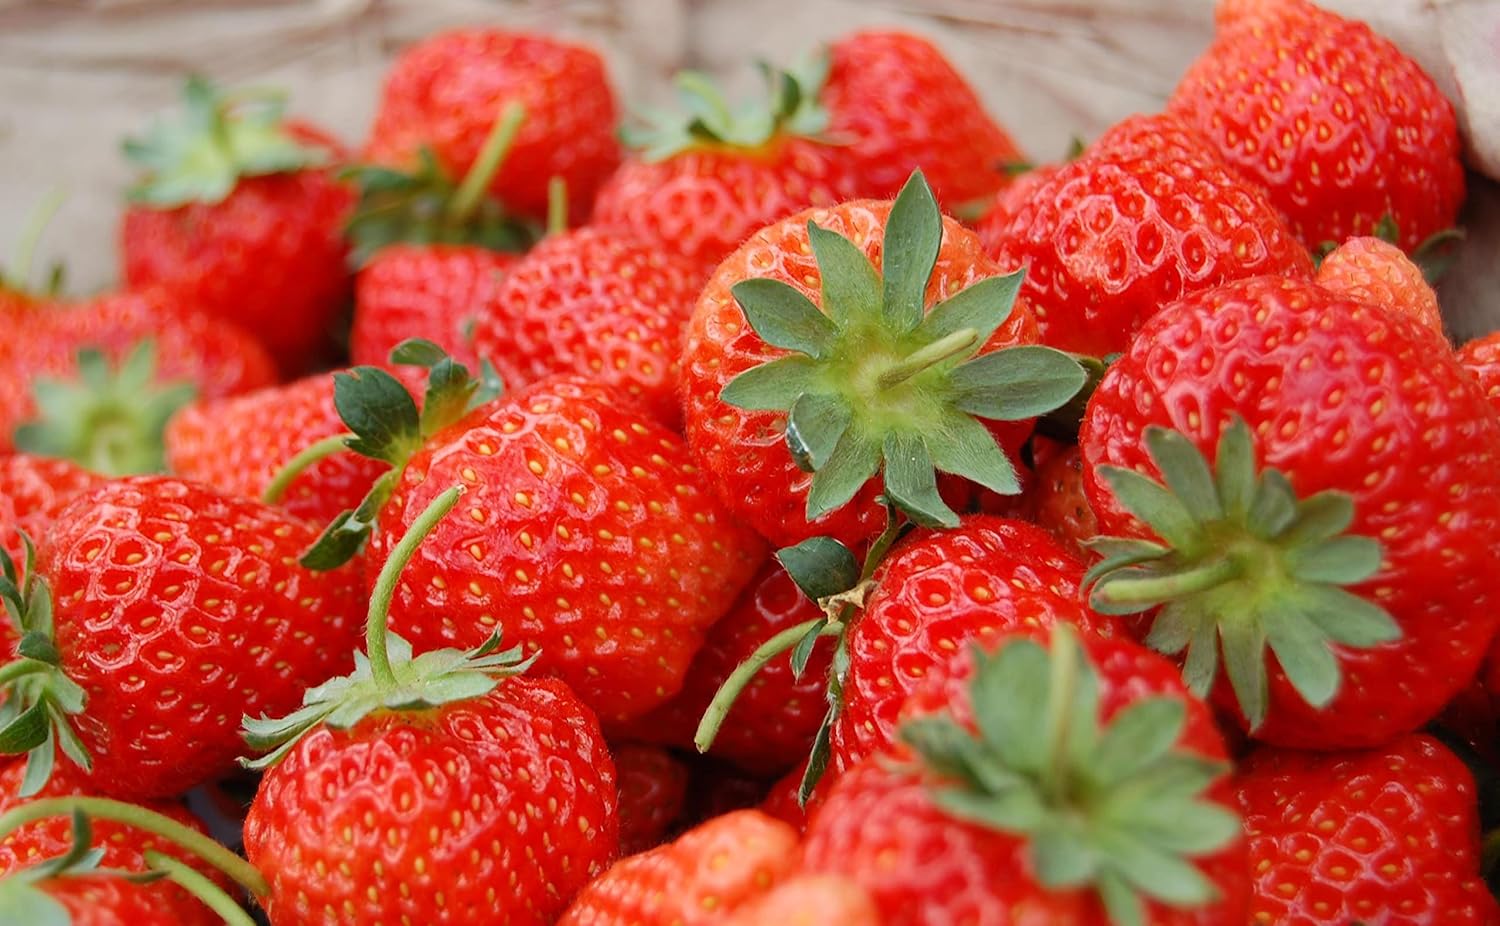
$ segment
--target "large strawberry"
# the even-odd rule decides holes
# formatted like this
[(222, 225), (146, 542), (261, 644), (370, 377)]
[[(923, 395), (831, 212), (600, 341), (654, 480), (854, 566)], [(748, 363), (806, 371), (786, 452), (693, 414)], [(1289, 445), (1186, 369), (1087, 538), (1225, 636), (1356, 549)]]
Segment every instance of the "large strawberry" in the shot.
[(1455, 109), (1421, 67), (1367, 25), (1321, 9), (1306, 0), (1268, 0), (1236, 15), (1221, 16), (1217, 37), (1179, 83), (1168, 108), (1201, 130), (1232, 165), (1269, 191), (1272, 202), (1287, 216), (1301, 240), (1311, 247), (1372, 233), (1384, 218), (1394, 219), (1402, 248), (1412, 250), (1430, 236), (1453, 226), (1465, 193)]
[[(0, 456), (0, 547), (16, 561), (24, 557), (21, 533), (38, 542), (48, 531), (53, 521), (74, 497), (99, 485), (103, 477), (66, 460), (17, 453)], [(8, 629), (0, 622), (0, 639)]]
[(1500, 922), (1500, 909), (1481, 876), (1478, 810), (1473, 777), (1463, 763), (1439, 742), (1427, 736), (1411, 735), (1366, 752), (1323, 754), (1271, 749), (1255, 751), (1244, 762), (1237, 781), (1254, 875), (1250, 920), (1287, 926), (1342, 926), (1352, 922), (1403, 924), (1415, 926), (1492, 926)]
[(613, 135), (618, 113), (603, 61), (595, 51), (546, 36), (488, 28), (467, 28), (436, 34), (406, 49), (388, 72), (364, 156), (375, 164), (412, 171), (428, 158), (447, 176), (460, 177), (485, 158), (493, 138), (492, 128), (506, 108), (518, 109), (522, 119), (501, 165), (485, 187), (514, 214), (540, 220), (547, 215), (549, 184), (555, 176), (566, 185), (575, 221), (586, 217), (597, 191), (619, 162), (619, 146)]
[(822, 74), (796, 76), (768, 69), (768, 99), (759, 105), (736, 112), (703, 75), (685, 71), (676, 81), (688, 114), (660, 113), (652, 123), (626, 134), (636, 152), (626, 160), (600, 193), (594, 218), (597, 224), (619, 228), (644, 241), (692, 260), (706, 273), (758, 229), (808, 207), (833, 205), (857, 194), (844, 152), (822, 136), (828, 116), (816, 100)]
[(1240, 822), (1233, 810), (1224, 743), (1206, 706), (1186, 691), (1172, 664), (1128, 640), (1087, 638), (1059, 628), (1051, 633), (1050, 651), (1022, 634), (960, 654), (933, 673), (908, 705), (901, 750), (865, 761), (838, 780), (809, 824), (803, 847), (803, 870), (846, 876), (872, 895), (884, 926), (930, 926), (941, 922), (996, 926), (1033, 922), (1061, 926), (1143, 923), (1239, 926), (1247, 921), (1249, 874)]
[(1107, 540), (1094, 546), (1108, 558), (1092, 572), (1094, 606), (1108, 612), (1146, 614), (1148, 644), (1167, 653), (1183, 653), (1189, 686), (1236, 710), (1245, 728), (1269, 743), (1321, 749), (1379, 744), (1425, 723), (1472, 677), (1499, 623), (1500, 579), (1486, 557), (1500, 539), (1500, 424), (1439, 333), (1417, 320), (1344, 299), (1307, 282), (1259, 277), (1201, 293), (1163, 309), (1108, 371), (1090, 402), (1082, 433), (1089, 496)]
[(937, 492), (936, 472), (950, 473), (998, 492), (1015, 494), (1020, 486), (1008, 453), (1026, 439), (1034, 415), (1067, 402), (1084, 382), (1079, 365), (1055, 351), (1035, 346), (1036, 325), (1027, 306), (1014, 302), (1021, 276), (1006, 275), (981, 253), (977, 237), (940, 213), (929, 189), (918, 173), (894, 203), (863, 200), (805, 212), (761, 230), (719, 267), (702, 294), (689, 328), (682, 373), (686, 432), (695, 457), (730, 510), (778, 545), (790, 545), (823, 533), (855, 546), (879, 533), (886, 518), (876, 499), (882, 492), (916, 521), (952, 526), (958, 518)]
[(876, 198), (894, 197), (914, 169), (923, 171), (940, 203), (951, 209), (991, 196), (1008, 182), (1006, 166), (1024, 159), (1006, 132), (987, 113), (976, 93), (938, 48), (922, 37), (898, 31), (862, 31), (841, 38), (830, 48), (830, 71), (820, 99), (829, 111), (828, 136), (845, 143), (844, 154), (855, 172), (858, 195)]
[(58, 751), (88, 770), (90, 788), (127, 799), (172, 796), (229, 770), (240, 752), (239, 717), (245, 711), (285, 710), (298, 703), (303, 689), (342, 667), (356, 628), (351, 611), (361, 589), (355, 569), (319, 574), (298, 566), (295, 557), (315, 539), (314, 527), (260, 503), (221, 496), (200, 485), (166, 477), (136, 477), (103, 484), (73, 500), (46, 532), (36, 566), (27, 563), (23, 582), (8, 557), (1, 592), (24, 633), (5, 672), (6, 696), (0, 711), (6, 753), (29, 752), (32, 789), (45, 780)]
[(146, 173), (134, 190), (120, 229), (124, 276), (130, 287), (161, 285), (196, 309), (243, 326), (270, 348), (283, 372), (296, 372), (324, 346), (349, 286), (342, 229), (353, 201), (352, 193), (332, 176), (327, 166), (338, 157), (338, 144), (315, 128), (282, 122), (279, 101), (223, 92), (195, 77), (186, 87), (186, 114), (180, 123), (159, 122), (145, 139), (127, 143), (126, 152)]
[(1033, 188), (1029, 199), (1019, 210), (1004, 202), (977, 226), (986, 250), (1002, 266), (1028, 269), (1022, 293), (1033, 307), (1045, 344), (1100, 356), (1123, 349), (1136, 329), (1163, 304), (1184, 294), (1234, 279), (1259, 274), (1311, 275), (1311, 259), (1264, 193), (1223, 161), (1204, 139), (1174, 116), (1134, 116), (1113, 127), (1075, 160), (1060, 167)]

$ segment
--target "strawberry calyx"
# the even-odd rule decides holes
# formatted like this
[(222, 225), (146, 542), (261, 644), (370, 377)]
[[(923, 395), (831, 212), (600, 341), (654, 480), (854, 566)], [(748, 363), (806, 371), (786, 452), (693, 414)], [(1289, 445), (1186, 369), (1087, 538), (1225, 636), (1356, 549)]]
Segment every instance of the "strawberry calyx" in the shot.
[(942, 214), (920, 170), (907, 181), (889, 212), (879, 271), (849, 239), (808, 222), (809, 240), (821, 274), (821, 309), (798, 289), (773, 278), (751, 278), (733, 285), (732, 293), (753, 329), (768, 344), (790, 353), (741, 373), (721, 390), (722, 401), (743, 409), (786, 412), (785, 440), (795, 462), (813, 475), (805, 504), (810, 522), (848, 503), (869, 480), (883, 473), (884, 495), (918, 525), (955, 528), (959, 517), (937, 493), (936, 472), (956, 474), (1006, 496), (1021, 492), (1015, 469), (982, 420), (1021, 421), (1057, 409), (1075, 396), (1087, 380), (1082, 367), (1065, 353), (1043, 346), (1017, 346), (979, 355), (987, 340), (1011, 314), (1024, 272), (982, 279), (923, 313), (925, 296), (943, 236)]
[(1043, 886), (1058, 890), (1095, 890), (1113, 926), (1140, 926), (1146, 922), (1146, 900), (1186, 910), (1215, 901), (1219, 890), (1191, 861), (1222, 849), (1240, 835), (1240, 819), (1205, 793), (1229, 774), (1230, 765), (1176, 747), (1188, 719), (1184, 699), (1165, 695), (1140, 698), (1102, 724), (1098, 673), (1067, 625), (1058, 625), (1048, 647), (1025, 637), (1012, 638), (991, 655), (976, 645), (972, 650), (974, 671), (969, 690), (976, 724), (972, 731), (944, 712), (903, 723), (899, 736), (914, 752), (936, 806), (957, 819), (1025, 838), (1033, 874)]
[(689, 150), (726, 148), (749, 152), (764, 150), (779, 138), (801, 137), (830, 142), (825, 136), (831, 116), (818, 100), (831, 65), (827, 54), (814, 57), (801, 68), (782, 71), (762, 61), (758, 64), (766, 83), (766, 97), (734, 107), (708, 76), (692, 70), (680, 71), (674, 79), (682, 111), (653, 109), (637, 112), (638, 124), (627, 124), (619, 130), (623, 143), (647, 162), (661, 161)]
[(281, 93), (262, 91), (226, 92), (199, 75), (187, 79), (184, 90), (185, 110), (180, 121), (157, 120), (143, 139), (127, 139), (123, 146), (126, 157), (144, 169), (147, 175), (127, 193), (131, 201), (161, 208), (171, 208), (194, 202), (213, 204), (227, 198), (241, 178), (282, 173), (323, 166), (333, 158), (328, 150), (302, 142), (288, 132), (283, 119), (285, 98)]
[(302, 708), (282, 718), (243, 718), (245, 739), (253, 750), (265, 754), (242, 764), (257, 771), (274, 765), (292, 749), (303, 735), (320, 725), (347, 730), (369, 715), (383, 711), (418, 712), (455, 702), (483, 696), (495, 688), (503, 678), (524, 673), (537, 659), (539, 652), (523, 659), (521, 645), (501, 651), (499, 631), (473, 650), (441, 649), (414, 655), (410, 643), (388, 629), (388, 611), (400, 575), (426, 536), (453, 508), (466, 490), (457, 484), (438, 496), (412, 523), (384, 564), (373, 589), (366, 625), (366, 652), (355, 654), (355, 669), (350, 675), (330, 680), (305, 692)]
[(100, 867), (105, 850), (93, 847), (92, 828), (88, 818), (81, 810), (75, 810), (72, 816), (71, 842), (67, 851), (0, 878), (0, 922), (26, 924), (30, 926), (69, 926), (71, 918), (65, 906), (41, 888), (43, 884), (57, 879), (72, 878), (113, 878), (139, 883), (148, 883), (167, 876), (163, 871), (130, 871)]
[(1103, 536), (1088, 544), (1104, 558), (1084, 576), (1092, 607), (1104, 614), (1138, 613), (1158, 608), (1145, 643), (1165, 654), (1185, 653), (1184, 680), (1194, 692), (1205, 697), (1215, 682), (1221, 651), (1231, 689), (1253, 732), (1265, 720), (1268, 700), (1268, 648), (1296, 692), (1312, 707), (1323, 707), (1337, 695), (1343, 678), (1337, 649), (1365, 649), (1401, 638), (1401, 628), (1380, 605), (1345, 588), (1367, 581), (1381, 569), (1382, 547), (1376, 539), (1347, 533), (1356, 509), (1349, 494), (1326, 490), (1300, 499), (1284, 474), (1273, 467), (1257, 468), (1251, 431), (1238, 416), (1220, 435), (1213, 467), (1186, 435), (1160, 427), (1147, 428), (1143, 439), (1163, 482), (1120, 467), (1101, 467), (1099, 473), (1121, 505), (1151, 528), (1160, 541)]
[(38, 418), (20, 425), (13, 435), (16, 448), (35, 454), (68, 459), (88, 469), (111, 477), (165, 470), (164, 430), (172, 415), (196, 396), (196, 387), (188, 381), (162, 382), (157, 379), (155, 342), (148, 338), (137, 344), (114, 372), (104, 355), (93, 347), (78, 351), (76, 380), (41, 378), (32, 385)]

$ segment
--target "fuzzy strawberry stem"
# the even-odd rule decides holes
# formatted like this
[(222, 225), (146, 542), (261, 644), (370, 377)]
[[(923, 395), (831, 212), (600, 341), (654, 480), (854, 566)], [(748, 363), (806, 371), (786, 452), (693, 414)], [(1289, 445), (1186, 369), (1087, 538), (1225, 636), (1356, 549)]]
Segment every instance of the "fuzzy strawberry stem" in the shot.
[(881, 373), (877, 381), (879, 388), (886, 390), (896, 387), (927, 370), (955, 357), (963, 355), (979, 346), (979, 332), (972, 328), (963, 328), (921, 348)]
[(486, 193), (495, 174), (515, 140), (526, 115), (523, 105), (516, 100), (505, 104), (493, 125), (476, 159), (462, 180), (455, 194), (448, 204), (447, 216), (452, 224), (461, 225), (471, 217)]
[(307, 447), (297, 454), (281, 468), (267, 485), (262, 494), (262, 499), (266, 504), (275, 505), (280, 503), (292, 482), (306, 470), (320, 461), (348, 449), (348, 442), (356, 437), (351, 433), (343, 433), (326, 438)]
[(175, 858), (154, 850), (148, 850), (144, 855), (145, 860), (152, 869), (165, 873), (167, 879), (178, 885), (210, 909), (230, 926), (256, 926), (255, 920), (230, 896), (200, 872)]
[(563, 177), (556, 175), (550, 178), (548, 188), (548, 207), (546, 233), (549, 237), (559, 235), (567, 230), (569, 209), (567, 182)]
[(1170, 575), (1116, 580), (1109, 588), (1110, 599), (1121, 604), (1149, 604), (1209, 590), (1240, 577), (1244, 573), (1241, 564), (1231, 557), (1210, 562), (1193, 570)]
[(55, 667), (41, 661), (23, 658), (12, 662), (0, 668), (0, 687), (17, 679), (36, 674), (41, 674), (49, 671)]
[(82, 812), (89, 817), (117, 822), (163, 838), (217, 869), (257, 898), (266, 896), (270, 888), (264, 877), (253, 865), (211, 838), (176, 820), (146, 808), (113, 799), (97, 797), (68, 796), (35, 800), (14, 808), (0, 817), (0, 838), (27, 824), (39, 820)]
[(450, 512), (465, 491), (463, 486), (455, 485), (434, 499), (412, 523), (382, 567), (372, 592), (366, 625), (366, 651), (370, 660), (372, 676), (379, 687), (393, 689), (398, 686), (388, 649), (388, 614), (392, 598), (401, 574), (418, 548), (437, 523)]
[(1047, 773), (1043, 781), (1043, 792), (1052, 800), (1061, 802), (1069, 792), (1070, 739), (1078, 686), (1079, 658), (1077, 642), (1066, 624), (1059, 624), (1053, 633), (1052, 643), (1053, 655), (1049, 665), (1048, 708), (1046, 723), (1046, 739)]
[(711, 748), (719, 730), (739, 696), (756, 674), (775, 657), (791, 649), (810, 633), (817, 629), (819, 637), (837, 636), (844, 631), (844, 624), (837, 621), (830, 622), (825, 618), (815, 618), (782, 631), (766, 641), (734, 669), (717, 691), (705, 711), (695, 732), (694, 743), (700, 753), (705, 753)]
[(23, 292), (28, 290), (33, 270), (33, 263), (36, 249), (46, 229), (66, 199), (66, 194), (60, 187), (49, 191), (27, 216), (26, 223), (18, 242), (12, 265), (7, 273), (0, 274), (0, 288)]

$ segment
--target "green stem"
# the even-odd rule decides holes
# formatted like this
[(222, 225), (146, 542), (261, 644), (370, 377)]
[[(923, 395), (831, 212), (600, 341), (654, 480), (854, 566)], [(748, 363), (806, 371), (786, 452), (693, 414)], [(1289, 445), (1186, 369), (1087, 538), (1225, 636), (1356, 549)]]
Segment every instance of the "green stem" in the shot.
[(91, 818), (110, 820), (162, 837), (222, 872), (257, 898), (265, 897), (270, 889), (263, 875), (247, 861), (212, 839), (185, 824), (143, 807), (107, 798), (70, 796), (35, 800), (14, 808), (0, 817), (0, 838), (28, 823), (57, 816), (70, 816), (76, 811), (81, 811)]
[(228, 894), (202, 873), (175, 858), (154, 850), (149, 850), (144, 853), (145, 862), (152, 868), (165, 873), (168, 879), (182, 888), (210, 909), (230, 926), (256, 926), (254, 919)]
[(1078, 681), (1079, 655), (1077, 643), (1068, 625), (1060, 623), (1053, 631), (1052, 638), (1046, 724), (1046, 771), (1042, 783), (1045, 793), (1056, 801), (1067, 794), (1068, 749)]
[(450, 512), (465, 491), (463, 485), (455, 485), (434, 499), (411, 524), (382, 567), (372, 591), (366, 625), (366, 651), (370, 662), (372, 677), (381, 688), (389, 690), (397, 685), (387, 646), (388, 613), (393, 595), (401, 574), (418, 548), (437, 523)]
[(546, 233), (549, 237), (561, 234), (567, 230), (569, 208), (567, 182), (562, 176), (554, 176), (549, 179), (548, 190), (548, 207)]
[[(774, 657), (791, 649), (824, 618), (819, 617), (783, 630), (765, 642), (736, 667), (720, 687), (706, 709), (695, 734), (694, 743), (700, 753), (706, 753), (711, 747), (719, 730), (738, 697), (753, 678)], [(823, 629), (819, 636), (834, 636), (843, 632), (844, 624), (830, 621)]]
[(879, 389), (889, 389), (901, 384), (936, 365), (974, 349), (979, 344), (980, 336), (978, 330), (971, 328), (963, 328), (919, 349), (881, 374), (877, 382)]
[(519, 101), (509, 101), (503, 107), (473, 164), (465, 175), (446, 210), (446, 217), (451, 224), (460, 225), (467, 221), (484, 197), (494, 176), (514, 142), (525, 116), (525, 109)]
[(56, 669), (56, 667), (44, 662), (27, 658), (21, 658), (11, 662), (0, 669), (0, 686), (4, 686), (18, 679), (29, 675), (40, 674)]
[(281, 468), (263, 490), (262, 501), (269, 505), (275, 505), (281, 502), (287, 490), (295, 479), (314, 464), (347, 449), (348, 441), (354, 439), (354, 434), (344, 433), (325, 438), (307, 447), (296, 455)]
[(1096, 586), (1095, 594), (1102, 600), (1117, 604), (1151, 604), (1174, 599), (1215, 588), (1242, 575), (1242, 566), (1231, 558), (1222, 558), (1189, 570), (1164, 575), (1133, 578), (1106, 578)]
[(1485, 834), (1482, 842), (1481, 865), (1481, 874), (1487, 877), (1492, 874), (1500, 863), (1500, 829), (1495, 829)]
[(66, 199), (66, 193), (60, 189), (53, 189), (48, 192), (28, 216), (14, 255), (14, 262), (7, 275), (0, 277), (0, 286), (20, 291), (27, 290), (33, 269), (32, 265), (36, 249), (48, 225)]

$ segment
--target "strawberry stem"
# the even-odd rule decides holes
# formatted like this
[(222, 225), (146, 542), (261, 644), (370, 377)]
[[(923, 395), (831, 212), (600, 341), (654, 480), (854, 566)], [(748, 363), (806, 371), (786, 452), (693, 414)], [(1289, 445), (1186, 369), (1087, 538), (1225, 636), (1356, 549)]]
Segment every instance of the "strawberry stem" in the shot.
[(979, 332), (973, 328), (963, 328), (925, 346), (881, 373), (877, 381), (880, 389), (890, 389), (951, 358), (962, 355), (974, 349), (979, 341)]
[(563, 177), (555, 175), (549, 179), (548, 190), (548, 207), (546, 233), (549, 237), (566, 232), (568, 225), (568, 193), (566, 181)]
[(27, 291), (32, 274), (35, 251), (47, 227), (66, 199), (66, 194), (61, 188), (54, 188), (47, 193), (27, 217), (25, 226), (18, 241), (13, 263), (7, 274), (0, 274), (0, 287), (22, 292)]
[(450, 512), (465, 491), (463, 485), (455, 485), (434, 499), (413, 522), (391, 553), (381, 569), (372, 592), (366, 624), (366, 650), (370, 663), (372, 676), (379, 687), (389, 690), (398, 687), (388, 649), (388, 614), (392, 598), (401, 574), (418, 548), (437, 523)]
[(14, 681), (28, 675), (45, 673), (54, 668), (46, 663), (35, 659), (21, 658), (0, 667), (0, 688)]
[(1077, 642), (1067, 624), (1059, 624), (1053, 633), (1048, 690), (1046, 758), (1046, 771), (1042, 783), (1043, 789), (1054, 802), (1061, 802), (1069, 792), (1070, 737), (1078, 687), (1079, 665)]
[(1120, 578), (1110, 583), (1106, 589), (1096, 591), (1096, 595), (1120, 604), (1155, 603), (1215, 588), (1240, 576), (1243, 570), (1235, 559), (1221, 558), (1191, 570), (1165, 575), (1134, 578)]
[(307, 469), (318, 462), (347, 449), (347, 441), (354, 439), (354, 435), (347, 433), (327, 437), (307, 447), (292, 458), (278, 471), (262, 492), (262, 500), (269, 505), (279, 504), (293, 481)]
[(0, 816), (0, 838), (28, 823), (57, 816), (70, 816), (79, 810), (89, 817), (114, 821), (163, 838), (217, 869), (258, 899), (267, 895), (269, 887), (263, 875), (247, 861), (206, 835), (176, 820), (146, 808), (113, 799), (94, 797), (69, 796), (35, 800), (18, 806)]
[(448, 205), (447, 216), (452, 224), (461, 225), (470, 217), (478, 206), (505, 157), (515, 140), (525, 116), (524, 106), (516, 100), (505, 103), (476, 159), (464, 177), (458, 189)]
[(166, 874), (167, 879), (178, 885), (214, 912), (229, 926), (256, 926), (254, 919), (229, 895), (200, 872), (175, 858), (154, 850), (144, 852), (144, 859), (151, 868)]
[[(700, 753), (706, 753), (711, 747), (719, 730), (740, 694), (759, 671), (774, 657), (791, 649), (824, 619), (819, 617), (783, 630), (762, 644), (746, 659), (737, 666), (720, 687), (706, 709), (695, 734), (694, 743)], [(828, 622), (818, 636), (838, 636), (845, 627), (841, 622)]]

